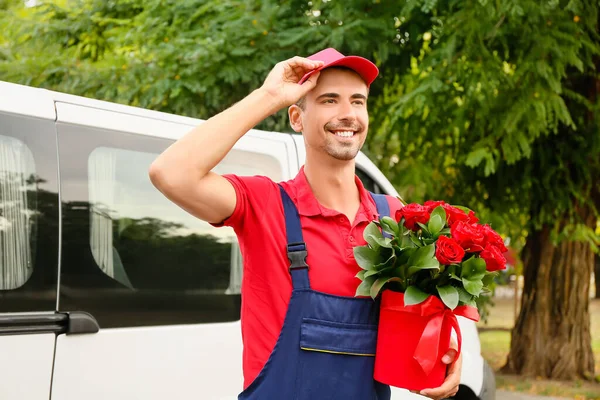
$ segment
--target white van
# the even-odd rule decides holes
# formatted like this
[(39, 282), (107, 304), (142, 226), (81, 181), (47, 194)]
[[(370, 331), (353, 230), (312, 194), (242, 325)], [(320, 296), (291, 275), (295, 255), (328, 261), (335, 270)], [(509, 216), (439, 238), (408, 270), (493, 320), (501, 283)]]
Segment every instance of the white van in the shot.
[[(233, 230), (227, 228), (216, 229), (181, 210), (156, 190), (147, 177), (150, 163), (175, 140), (202, 121), (13, 84), (0, 82), (0, 400), (82, 400), (187, 399), (234, 400), (242, 389), (240, 314), (241, 259)], [(245, 175), (265, 175), (277, 181), (294, 178), (305, 158), (302, 136), (253, 130), (244, 136), (215, 171)], [(495, 395), (494, 375), (481, 357), (477, 329), (473, 322), (460, 318), (463, 338), (463, 364), (462, 385), (457, 399), (493, 399)], [(368, 190), (397, 196), (394, 187), (362, 152), (357, 159), (357, 172)], [(393, 399), (415, 399), (423, 397), (393, 388)]]

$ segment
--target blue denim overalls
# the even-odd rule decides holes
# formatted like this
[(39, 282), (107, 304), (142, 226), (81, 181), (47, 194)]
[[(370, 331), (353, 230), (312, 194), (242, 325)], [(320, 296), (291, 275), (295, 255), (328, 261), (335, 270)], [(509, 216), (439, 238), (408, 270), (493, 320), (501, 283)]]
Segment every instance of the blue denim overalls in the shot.
[[(293, 291), (280, 335), (270, 357), (256, 379), (237, 398), (243, 400), (389, 400), (391, 395), (389, 386), (376, 382), (373, 378), (379, 311), (379, 303), (367, 298), (342, 297), (313, 291), (310, 286), (308, 268), (306, 263), (307, 251), (303, 238), (299, 215), (294, 204), (282, 187), (280, 189), (285, 214), (288, 256), (291, 262), (290, 269)], [(389, 215), (389, 206), (384, 196), (372, 194), (380, 217)]]

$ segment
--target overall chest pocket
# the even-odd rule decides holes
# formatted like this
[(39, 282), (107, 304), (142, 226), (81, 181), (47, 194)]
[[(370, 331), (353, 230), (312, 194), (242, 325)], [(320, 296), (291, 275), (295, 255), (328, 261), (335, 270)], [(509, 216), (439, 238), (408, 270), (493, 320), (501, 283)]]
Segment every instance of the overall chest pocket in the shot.
[(377, 326), (369, 324), (351, 324), (304, 318), (301, 327), (299, 368), (296, 400), (338, 399), (351, 400), (372, 400), (377, 399), (373, 377), (374, 360), (377, 336)]

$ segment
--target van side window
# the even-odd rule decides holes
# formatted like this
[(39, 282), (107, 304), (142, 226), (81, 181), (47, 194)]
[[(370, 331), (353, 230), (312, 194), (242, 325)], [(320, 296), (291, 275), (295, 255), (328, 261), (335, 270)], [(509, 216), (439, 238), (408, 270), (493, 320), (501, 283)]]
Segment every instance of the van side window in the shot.
[(59, 234), (59, 223), (58, 178), (56, 133), (54, 120), (9, 113), (0, 111), (0, 313), (39, 312), (56, 311)]
[[(63, 210), (63, 241), (59, 306), (60, 311), (82, 310), (91, 313), (103, 328), (236, 321), (240, 316), (240, 291), (242, 275), (242, 261), (234, 230), (228, 227), (216, 228), (186, 212), (170, 201), (152, 185), (147, 174), (152, 161), (171, 144), (173, 140), (97, 128), (58, 123), (58, 130)], [(221, 174), (232, 173), (240, 175), (266, 175), (277, 181), (283, 178), (283, 167), (277, 159), (264, 154), (234, 149), (213, 171)]]
[[(152, 185), (148, 177), (148, 169), (158, 154), (107, 147), (98, 147), (92, 151), (88, 159), (88, 176), (90, 227), (90, 248), (97, 266), (106, 274), (128, 288), (166, 290), (194, 290), (198, 292), (225, 294), (240, 293), (241, 279), (241, 259), (235, 234), (231, 228), (215, 228), (203, 221), (194, 217), (171, 202)], [(258, 172), (239, 167), (238, 174)], [(198, 280), (190, 279), (199, 270)]]
[(366, 190), (370, 191), (376, 194), (383, 194), (385, 193), (381, 188), (367, 173), (362, 170), (357, 166), (356, 169), (356, 174), (359, 178), (363, 184)]
[(15, 138), (0, 135), (0, 290), (12, 290), (23, 286), (32, 274), (35, 256), (36, 244), (35, 246), (37, 215), (35, 165), (32, 153), (25, 143)]

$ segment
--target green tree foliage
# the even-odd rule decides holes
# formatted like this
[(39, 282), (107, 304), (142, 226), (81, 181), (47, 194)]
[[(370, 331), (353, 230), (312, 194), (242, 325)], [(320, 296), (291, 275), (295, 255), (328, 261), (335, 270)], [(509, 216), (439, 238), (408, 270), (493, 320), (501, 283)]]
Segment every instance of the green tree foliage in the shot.
[[(399, 177), (402, 171), (422, 171), (404, 175), (400, 180), (416, 188), (418, 195), (456, 198), (471, 204), (480, 203), (515, 220), (521, 215), (529, 216), (530, 228), (538, 228), (544, 224), (553, 224), (565, 215), (575, 215), (574, 199), (593, 207), (591, 191), (600, 178), (600, 154), (599, 113), (596, 83), (597, 67), (594, 63), (600, 53), (598, 30), (598, 4), (594, 2), (531, 2), (452, 1), (438, 4), (430, 13), (430, 24), (420, 36), (422, 47), (418, 55), (412, 57), (410, 71), (400, 71), (396, 80), (378, 100), (376, 130), (372, 149), (381, 149), (382, 165)], [(423, 10), (430, 2), (411, 2), (415, 8), (405, 7), (400, 26), (422, 25)], [(590, 239), (593, 232), (584, 230)]]

